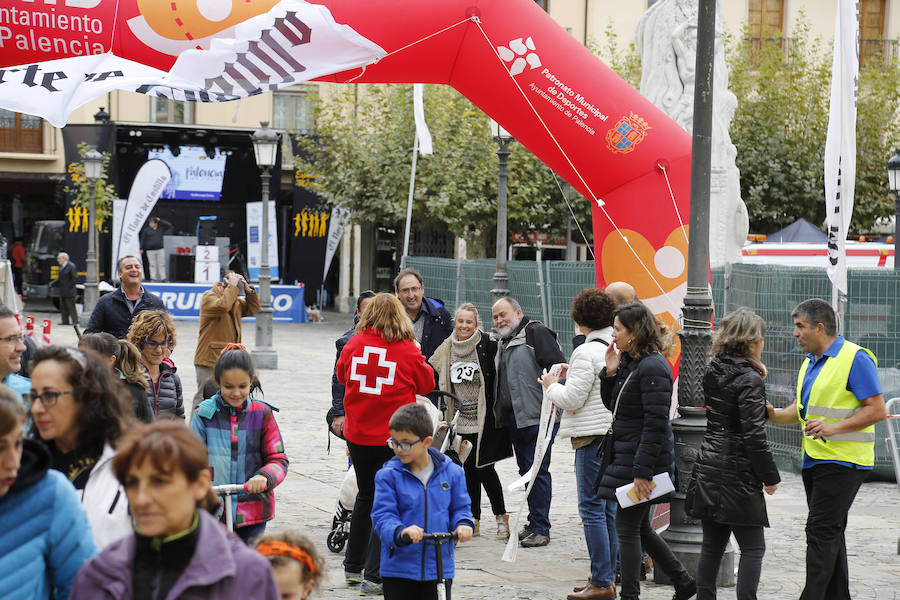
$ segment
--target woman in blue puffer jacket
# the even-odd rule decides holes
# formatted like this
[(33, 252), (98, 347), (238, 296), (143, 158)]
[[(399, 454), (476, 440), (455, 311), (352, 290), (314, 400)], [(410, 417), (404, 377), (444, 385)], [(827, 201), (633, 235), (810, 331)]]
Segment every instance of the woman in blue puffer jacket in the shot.
[(0, 588), (3, 598), (10, 600), (27, 599), (46, 599), (65, 600), (68, 596), (76, 574), (82, 564), (95, 555), (97, 551), (85, 513), (73, 487), (61, 473), (50, 469), (50, 453), (37, 441), (23, 438), (25, 413), (16, 395), (6, 386), (0, 385)]

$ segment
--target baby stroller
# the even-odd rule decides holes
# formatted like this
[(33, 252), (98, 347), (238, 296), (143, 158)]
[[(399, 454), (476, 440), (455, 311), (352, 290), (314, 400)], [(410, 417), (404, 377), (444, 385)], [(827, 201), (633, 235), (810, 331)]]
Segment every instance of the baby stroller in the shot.
[(345, 475), (341, 485), (333, 516), (331, 530), (326, 537), (326, 544), (329, 550), (335, 553), (341, 552), (344, 548), (348, 537), (353, 508), (358, 490), (354, 467), (350, 465)]
[[(471, 443), (464, 440), (454, 432), (459, 410), (454, 410), (453, 418), (449, 422), (443, 418), (447, 413), (447, 406), (443, 397), (449, 398), (452, 403), (450, 408), (454, 409), (459, 403), (458, 398), (447, 392), (435, 391), (441, 398), (441, 411), (428, 398), (421, 396), (417, 397), (417, 402), (428, 410), (434, 424), (434, 439), (433, 446), (461, 466), (465, 461), (472, 449)], [(348, 537), (353, 508), (358, 490), (354, 468), (350, 465), (341, 484), (333, 515), (331, 529), (326, 538), (326, 544), (329, 550), (335, 553), (343, 551)]]

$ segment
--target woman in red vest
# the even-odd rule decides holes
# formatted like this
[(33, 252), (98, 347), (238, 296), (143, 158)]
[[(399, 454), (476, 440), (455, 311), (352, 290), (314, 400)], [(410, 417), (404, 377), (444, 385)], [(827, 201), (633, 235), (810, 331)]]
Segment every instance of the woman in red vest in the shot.
[[(344, 397), (345, 421), (343, 433), (348, 443), (359, 489), (353, 511), (347, 549), (344, 562), (347, 583), (363, 583), (362, 593), (377, 593), (380, 589), (380, 543), (377, 536), (371, 535), (371, 512), (374, 495), (375, 474), (385, 462), (395, 455), (385, 442), (389, 439), (388, 423), (395, 410), (401, 406), (415, 401), (417, 395), (427, 394), (434, 389), (434, 371), (427, 364), (416, 341), (413, 326), (400, 301), (392, 294), (380, 293), (367, 304), (353, 335), (345, 346), (336, 365), (337, 378), (346, 388)], [(365, 570), (365, 582), (361, 578)]]

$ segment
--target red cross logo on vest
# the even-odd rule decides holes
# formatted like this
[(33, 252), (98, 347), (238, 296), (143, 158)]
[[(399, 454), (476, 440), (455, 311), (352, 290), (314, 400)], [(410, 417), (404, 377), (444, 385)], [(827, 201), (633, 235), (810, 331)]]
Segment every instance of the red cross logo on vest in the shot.
[(354, 357), (351, 362), (350, 380), (359, 382), (360, 393), (381, 394), (383, 385), (393, 385), (397, 362), (387, 361), (385, 348), (365, 346), (362, 357)]

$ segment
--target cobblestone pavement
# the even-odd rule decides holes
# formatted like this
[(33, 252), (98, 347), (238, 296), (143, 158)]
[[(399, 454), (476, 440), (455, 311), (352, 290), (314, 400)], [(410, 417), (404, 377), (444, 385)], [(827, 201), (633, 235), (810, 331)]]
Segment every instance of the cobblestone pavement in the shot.
[[(334, 437), (330, 454), (326, 453), (328, 433), (323, 419), (330, 402), (330, 378), (334, 361), (334, 341), (351, 323), (347, 316), (327, 312), (327, 323), (275, 324), (274, 341), (278, 354), (278, 369), (259, 374), (268, 400), (279, 408), (278, 419), (291, 463), (288, 478), (278, 489), (276, 515), (269, 530), (298, 529), (317, 541), (328, 562), (329, 578), (318, 597), (340, 599), (359, 598), (358, 588), (350, 588), (343, 582), (342, 555), (329, 552), (324, 545), (347, 460), (342, 445)], [(502, 563), (503, 544), (493, 536), (493, 523), (484, 523), (482, 536), (458, 547), (454, 599), (564, 599), (573, 585), (585, 581), (590, 570), (578, 514), (573, 469), (574, 454), (567, 442), (554, 445), (551, 469), (553, 477), (552, 540), (548, 547), (520, 550), (516, 563)], [(896, 484), (879, 482), (864, 484), (849, 515), (847, 539), (853, 599), (900, 600), (900, 557), (897, 553), (900, 533), (900, 508)], [(803, 587), (806, 505), (800, 476), (784, 473), (782, 485), (774, 496), (767, 497), (771, 527), (766, 532), (768, 549), (765, 556), (759, 598), (798, 598)], [(179, 343), (172, 356), (179, 369), (188, 403), (196, 388), (192, 361), (197, 335), (197, 322), (177, 322)], [(656, 600), (672, 598), (672, 587), (650, 583), (643, 585), (643, 599)], [(54, 325), (53, 342), (65, 344), (75, 343), (74, 329)], [(515, 462), (507, 459), (497, 467), (504, 486), (516, 477)], [(254, 323), (244, 323), (245, 342), (252, 347), (254, 340)], [(719, 598), (735, 599), (734, 587), (720, 589)], [(506, 496), (509, 510), (519, 505), (519, 496)], [(491, 515), (485, 498), (484, 515)]]

